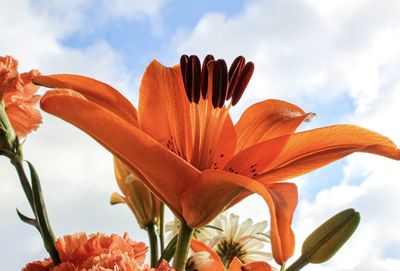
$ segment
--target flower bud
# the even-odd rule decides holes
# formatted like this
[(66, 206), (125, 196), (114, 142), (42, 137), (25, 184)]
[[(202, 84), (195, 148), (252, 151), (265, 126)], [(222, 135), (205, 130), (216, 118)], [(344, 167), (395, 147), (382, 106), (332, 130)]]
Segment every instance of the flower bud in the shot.
[(329, 219), (310, 234), (304, 242), (302, 248), (302, 255), (301, 257), (310, 263), (321, 263), (330, 259), (352, 235), (356, 229), (360, 221), (360, 214), (353, 209), (347, 209), (337, 214)]
[(111, 204), (126, 203), (133, 212), (140, 227), (145, 229), (148, 225), (153, 224), (158, 225), (160, 217), (160, 207), (161, 203), (159, 199), (151, 193), (145, 185), (135, 176), (129, 170), (121, 161), (116, 158), (114, 158), (115, 173), (118, 185), (124, 196), (121, 196), (115, 193), (111, 196)]

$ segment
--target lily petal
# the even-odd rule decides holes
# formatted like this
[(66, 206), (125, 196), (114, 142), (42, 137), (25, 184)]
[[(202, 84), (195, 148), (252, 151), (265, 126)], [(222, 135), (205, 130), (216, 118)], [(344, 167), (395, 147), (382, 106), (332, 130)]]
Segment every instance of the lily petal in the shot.
[(245, 265), (242, 264), (239, 259), (235, 257), (230, 264), (229, 267), (228, 271), (270, 271), (273, 269), (272, 268), (268, 263), (259, 261), (250, 263)]
[(181, 211), (180, 198), (183, 193), (191, 183), (199, 175), (199, 171), (165, 148), (149, 136), (124, 119), (112, 112), (96, 103), (90, 101), (75, 92), (68, 90), (59, 90), (46, 93), (41, 100), (41, 105), (42, 109), (67, 121), (84, 131), (95, 139), (102, 145), (122, 161), (127, 167), (131, 169), (140, 180), (144, 182), (153, 193), (161, 199), (180, 217)]
[(189, 115), (190, 105), (185, 93), (179, 64), (171, 68), (163, 65), (154, 59), (146, 69), (141, 82), (139, 94), (139, 117), (142, 130), (144, 131), (165, 146), (173, 144), (169, 147), (179, 155), (183, 157), (191, 154), (191, 133), (192, 129)]
[(216, 154), (213, 160), (213, 166), (219, 169), (223, 169), (226, 164), (233, 156), (235, 152), (236, 142), (236, 132), (231, 118), (229, 114), (228, 114), (221, 132), (220, 139), (218, 144), (216, 148)]
[(400, 160), (400, 149), (388, 138), (372, 131), (353, 125), (335, 125), (294, 134), (271, 140), (264, 145), (266, 145), (265, 152), (269, 152), (270, 148), (277, 142), (288, 141), (278, 155), (263, 169), (263, 173), (259, 174), (256, 178), (264, 183), (269, 183), (299, 176), (319, 168), (355, 152), (363, 152), (375, 154), (398, 160)]
[(310, 114), (306, 114), (301, 108), (293, 104), (284, 101), (270, 99), (255, 104), (246, 109), (241, 117), (235, 127), (237, 132), (238, 137), (237, 152), (257, 143), (287, 134), (293, 133), (297, 128)]
[[(295, 185), (291, 183), (281, 183), (272, 185), (266, 188), (260, 183), (254, 180), (244, 176), (223, 171), (215, 170), (207, 170), (202, 172), (185, 193), (182, 197), (182, 211), (187, 223), (190, 227), (195, 228), (203, 226), (210, 222), (217, 214), (225, 210), (233, 199), (244, 189), (246, 189), (263, 197), (268, 205), (271, 218), (271, 238), (273, 254), (275, 259), (279, 264), (283, 264), (288, 258), (292, 256), (294, 249), (294, 235), (291, 229), (292, 216), (297, 203), (297, 189)], [(200, 192), (203, 196), (199, 197)]]
[(269, 204), (269, 208), (271, 213), (271, 238), (273, 257), (278, 264), (282, 265), (294, 254), (295, 241), (294, 234), (290, 226), (292, 222), (294, 212), (298, 202), (298, 194), (296, 185), (292, 183), (276, 183), (267, 188), (267, 189), (271, 196), (272, 200)]
[(355, 152), (366, 152), (388, 157), (396, 160), (400, 160), (400, 151), (390, 139), (367, 129), (352, 125), (335, 125), (283, 136), (265, 141), (252, 146), (236, 154), (228, 163), (225, 167), (226, 170), (232, 169), (240, 174), (260, 180), (264, 183), (271, 183), (291, 178), (302, 175), (319, 168)]
[(138, 121), (137, 112), (133, 105), (119, 92), (115, 89), (107, 84), (88, 77), (78, 75), (66, 74), (55, 74), (57, 75), (41, 76), (35, 77), (32, 81), (37, 85), (38, 85), (50, 88), (59, 88), (72, 89), (86, 97), (88, 99), (104, 107), (120, 116), (136, 126), (138, 126)]
[[(222, 212), (223, 212), (230, 202), (243, 190), (243, 186), (237, 184), (233, 182), (228, 182), (226, 179), (230, 178), (233, 174), (218, 170), (214, 171), (212, 170), (204, 170), (183, 195), (181, 199), (182, 205), (183, 216), (187, 225), (192, 228), (198, 228), (208, 224), (209, 223)], [(241, 177), (234, 175), (236, 179)]]
[(268, 263), (264, 262), (253, 262), (244, 266), (244, 270), (249, 271), (272, 271), (272, 268)]
[(206, 268), (198, 271), (225, 271), (225, 268), (220, 258), (216, 252), (201, 241), (194, 239), (192, 239), (190, 244), (190, 248), (195, 252), (207, 252), (211, 255), (209, 257), (212, 262), (213, 263)]

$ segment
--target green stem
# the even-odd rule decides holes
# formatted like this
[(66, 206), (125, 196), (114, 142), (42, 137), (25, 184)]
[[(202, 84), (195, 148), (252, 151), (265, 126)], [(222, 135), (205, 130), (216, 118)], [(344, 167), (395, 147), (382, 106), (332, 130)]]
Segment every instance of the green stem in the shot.
[(176, 249), (173, 262), (173, 266), (175, 269), (175, 271), (185, 271), (186, 264), (189, 252), (189, 247), (190, 243), (194, 230), (189, 227), (184, 221), (181, 221), (180, 226), (177, 243)]
[(291, 265), (285, 270), (287, 271), (297, 271), (301, 269), (309, 263), (306, 259), (301, 256), (299, 257), (301, 258), (299, 258)]
[(20, 180), (21, 185), (25, 194), (27, 198), (31, 208), (34, 213), (35, 213), (35, 209), (33, 199), (32, 189), (30, 185), (27, 177), (24, 171), (23, 167), (22, 162), (18, 160), (17, 160), (12, 161), (12, 162), (16, 170)]
[(58, 265), (61, 261), (57, 250), (55, 246), (55, 238), (52, 230), (47, 216), (47, 212), (43, 197), (41, 190), (40, 183), (39, 179), (32, 165), (30, 164), (32, 187), (30, 185), (27, 177), (24, 170), (22, 162), (20, 159), (18, 159), (11, 161), (15, 167), (25, 194), (28, 199), (30, 205), (33, 212), (45, 247), (53, 261), (54, 265)]
[(146, 227), (146, 231), (147, 229), (149, 239), (150, 247), (151, 263), (151, 267), (156, 268), (158, 257), (158, 246), (156, 230), (156, 225), (152, 223), (147, 226)]
[(160, 243), (161, 253), (162, 254), (165, 248), (164, 238), (165, 228), (164, 226), (165, 222), (165, 207), (164, 203), (161, 203), (160, 207), (160, 211), (159, 236)]
[(7, 149), (12, 150), (14, 146), (13, 145), (16, 139), (16, 136), (8, 117), (6, 112), (5, 109), (4, 101), (3, 101), (0, 96), (0, 127), (2, 134), (3, 132), (6, 139), (4, 143), (3, 141), (2, 144), (6, 144), (8, 146), (0, 146), (3, 148)]

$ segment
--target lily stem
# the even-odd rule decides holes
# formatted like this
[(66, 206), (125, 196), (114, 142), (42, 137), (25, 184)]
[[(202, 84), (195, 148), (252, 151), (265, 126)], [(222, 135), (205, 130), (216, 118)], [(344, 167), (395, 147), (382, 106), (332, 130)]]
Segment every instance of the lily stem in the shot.
[(185, 271), (186, 264), (189, 252), (189, 247), (190, 243), (194, 230), (189, 227), (184, 221), (181, 221), (180, 226), (176, 248), (173, 262), (173, 266), (175, 269), (175, 271)]
[(293, 264), (288, 267), (285, 271), (297, 271), (301, 269), (308, 264), (308, 261), (302, 257), (301, 257), (297, 259)]
[(156, 268), (157, 263), (158, 259), (158, 244), (156, 230), (156, 225), (152, 223), (151, 222), (146, 228), (148, 234), (150, 246), (151, 263), (150, 261), (150, 263), (152, 268)]
[(161, 255), (164, 251), (165, 247), (164, 239), (165, 227), (164, 228), (165, 220), (165, 214), (164, 216), (165, 211), (165, 207), (164, 203), (161, 203), (160, 208), (160, 213), (159, 230), (159, 237), (160, 243)]

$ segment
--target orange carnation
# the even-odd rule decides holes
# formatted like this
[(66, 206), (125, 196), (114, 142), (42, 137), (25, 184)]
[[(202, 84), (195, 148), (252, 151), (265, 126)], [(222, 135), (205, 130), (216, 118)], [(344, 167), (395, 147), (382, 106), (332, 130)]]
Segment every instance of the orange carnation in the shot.
[[(95, 271), (111, 271), (115, 270), (128, 271), (141, 271), (145, 256), (148, 249), (146, 245), (142, 242), (136, 242), (130, 239), (126, 232), (123, 237), (113, 234), (109, 236), (99, 233), (89, 236), (85, 233), (76, 233), (78, 234), (64, 236), (56, 241), (56, 247), (59, 253), (61, 260), (61, 264), (54, 266), (53, 262), (49, 259), (45, 259), (41, 261), (37, 261), (27, 264), (21, 271), (82, 271), (86, 270)], [(164, 262), (158, 271), (168, 271)], [(149, 271), (153, 269), (145, 268)]]
[(30, 72), (21, 74), (18, 73), (18, 62), (10, 56), (6, 56), (4, 57), (0, 57), (0, 97), (4, 104), (7, 115), (15, 132), (18, 137), (24, 137), (29, 133), (38, 128), (42, 120), (39, 110), (35, 107), (40, 99), (40, 95), (34, 95), (38, 89), (31, 81), (32, 79), (40, 74), (38, 70), (31, 70)]

